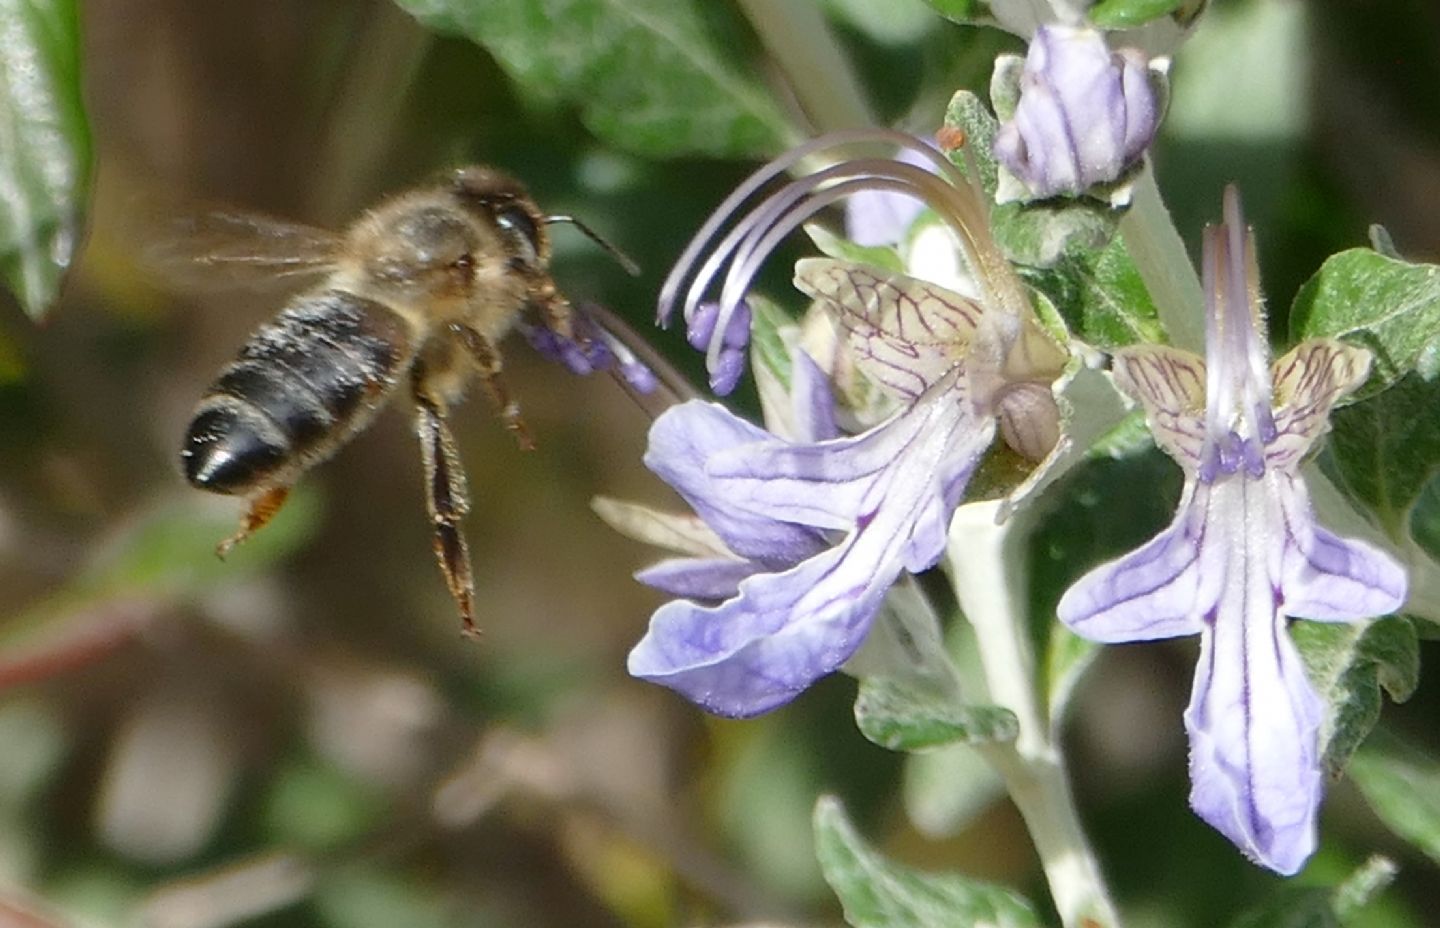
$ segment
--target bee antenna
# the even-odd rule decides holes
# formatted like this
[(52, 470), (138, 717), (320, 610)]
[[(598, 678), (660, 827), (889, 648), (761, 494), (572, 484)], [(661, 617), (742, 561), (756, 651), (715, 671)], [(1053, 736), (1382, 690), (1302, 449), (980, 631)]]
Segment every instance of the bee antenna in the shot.
[(637, 276), (641, 275), (641, 269), (632, 259), (616, 246), (605, 239), (577, 218), (569, 215), (551, 215), (542, 217), (545, 224), (564, 223), (572, 224), (585, 235), (613, 256), (622, 267), (632, 276)]

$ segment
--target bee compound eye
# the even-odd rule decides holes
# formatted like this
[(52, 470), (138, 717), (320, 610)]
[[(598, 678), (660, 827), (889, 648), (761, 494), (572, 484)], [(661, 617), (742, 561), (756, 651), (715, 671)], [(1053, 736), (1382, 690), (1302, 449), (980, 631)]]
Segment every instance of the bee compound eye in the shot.
[(512, 251), (511, 260), (524, 268), (536, 268), (539, 264), (539, 229), (534, 219), (528, 212), (518, 205), (499, 208), (495, 214), (495, 223), (504, 236)]

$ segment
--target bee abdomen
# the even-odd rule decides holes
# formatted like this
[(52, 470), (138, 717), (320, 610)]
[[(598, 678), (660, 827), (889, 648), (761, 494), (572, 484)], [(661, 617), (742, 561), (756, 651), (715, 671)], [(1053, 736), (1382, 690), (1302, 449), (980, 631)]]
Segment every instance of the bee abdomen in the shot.
[(239, 493), (288, 482), (299, 471), (332, 453), (374, 415), (413, 356), (412, 339), (405, 321), (386, 306), (349, 293), (331, 290), (300, 296), (273, 320), (256, 331), (202, 399), (188, 429), (181, 455), (186, 477), (195, 486), (221, 493)]

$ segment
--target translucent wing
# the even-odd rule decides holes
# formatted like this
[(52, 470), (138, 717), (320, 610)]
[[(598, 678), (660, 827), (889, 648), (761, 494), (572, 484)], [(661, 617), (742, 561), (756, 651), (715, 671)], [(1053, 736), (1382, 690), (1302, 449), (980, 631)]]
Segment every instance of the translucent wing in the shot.
[(983, 310), (976, 303), (944, 288), (904, 275), (828, 259), (805, 259), (796, 264), (795, 284), (799, 289), (830, 306), (846, 335), (861, 370), (870, 378), (902, 399), (913, 401), (963, 359)]
[(334, 267), (342, 239), (337, 233), (260, 215), (218, 210), (168, 221), (161, 235), (144, 250), (145, 263), (170, 282), (201, 291), (282, 282), (286, 279), (325, 273)]

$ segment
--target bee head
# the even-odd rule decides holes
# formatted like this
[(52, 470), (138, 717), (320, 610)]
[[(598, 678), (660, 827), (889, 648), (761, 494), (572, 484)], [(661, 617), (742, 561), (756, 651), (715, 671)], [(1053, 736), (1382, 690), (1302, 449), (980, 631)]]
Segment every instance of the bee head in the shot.
[(453, 175), (452, 188), (462, 208), (494, 225), (507, 249), (510, 263), (515, 269), (532, 273), (543, 271), (550, 258), (550, 243), (545, 228), (546, 219), (522, 184), (509, 175), (489, 167), (472, 166), (456, 170)]

